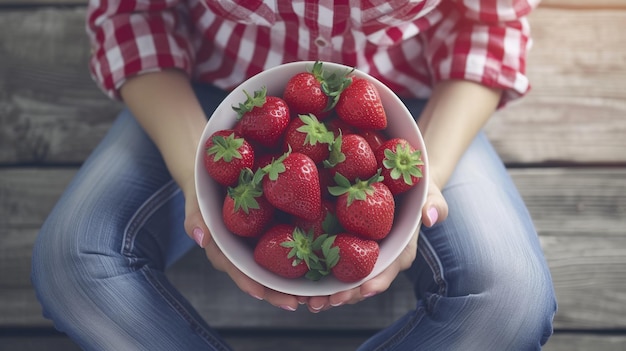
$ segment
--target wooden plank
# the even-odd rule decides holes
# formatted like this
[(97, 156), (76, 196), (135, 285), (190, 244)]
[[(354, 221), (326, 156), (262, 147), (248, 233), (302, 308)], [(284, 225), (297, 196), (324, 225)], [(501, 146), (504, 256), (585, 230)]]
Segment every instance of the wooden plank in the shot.
[(509, 163), (542, 162), (573, 162), (624, 163), (623, 155), (626, 148), (626, 105), (626, 48), (623, 44), (626, 40), (626, 11), (569, 11), (553, 9), (540, 9), (530, 17), (535, 43), (528, 60), (528, 73), (533, 89), (527, 97), (505, 109), (489, 122), (486, 129), (490, 138), (503, 158)]
[(0, 0), (0, 8), (5, 7), (13, 7), (36, 6), (66, 6), (70, 5), (75, 6), (85, 6), (89, 0)]
[(626, 9), (626, 0), (542, 0), (540, 4), (539, 3), (540, 8), (550, 8), (573, 9), (581, 10), (594, 9)]
[[(557, 328), (581, 329), (626, 328), (626, 178), (626, 168), (595, 169), (557, 169), (514, 169), (510, 171), (533, 215), (552, 271), (560, 306), (556, 319)], [(212, 323), (221, 328), (272, 326), (288, 328), (320, 328), (328, 323), (335, 328), (350, 326), (364, 328), (384, 326), (413, 305), (414, 301), (404, 279), (399, 279), (390, 291), (361, 305), (349, 306), (318, 315), (311, 315), (302, 310), (286, 316), (282, 311), (250, 298), (238, 290), (224, 274), (213, 272), (201, 251), (195, 250), (167, 272), (170, 279), (186, 293), (190, 300)], [(74, 173), (74, 169), (10, 169), (0, 169), (0, 278), (0, 325), (45, 326), (50, 324), (41, 318), (41, 312), (30, 286), (30, 250), (39, 226)], [(227, 309), (223, 306), (237, 306), (236, 310)], [(208, 296), (206, 291), (213, 291), (214, 295)]]
[[(529, 75), (534, 88), (528, 97), (504, 110), (487, 125), (486, 131), (507, 164), (558, 162), (573, 163), (611, 163), (626, 164), (626, 118), (626, 89), (623, 83), (626, 79), (626, 46), (626, 11), (577, 11), (539, 8), (531, 17), (536, 42), (529, 58)], [(88, 75), (86, 64), (89, 52), (83, 26), (84, 11), (80, 8), (64, 9), (0, 11), (0, 102), (0, 164), (33, 163), (37, 164), (80, 163), (106, 131), (120, 106), (109, 101), (95, 86)]]
[(591, 350), (612, 351), (622, 351), (626, 350), (626, 335), (623, 333), (592, 334), (594, 333), (565, 333), (557, 331), (549, 340), (543, 349), (545, 351), (587, 351)]
[[(598, 227), (602, 227), (602, 234), (609, 236), (623, 236), (626, 231), (626, 171), (622, 168), (589, 169), (577, 168), (553, 168), (551, 169), (512, 169), (511, 174), (527, 204), (541, 235), (559, 236), (595, 233)], [(0, 222), (8, 228), (38, 228), (46, 217), (54, 204), (75, 173), (76, 169), (32, 169), (28, 168), (14, 169), (0, 169)]]
[(89, 48), (84, 28), (84, 9), (73, 9), (14, 10), (0, 12), (0, 125), (0, 162), (22, 163), (37, 162), (44, 163), (51, 161), (62, 163), (82, 162), (108, 129), (120, 106), (112, 102), (101, 93), (90, 78), (87, 65)]
[[(167, 272), (169, 278), (183, 293), (212, 326), (219, 328), (229, 328), (330, 329), (334, 330), (373, 329), (384, 327), (413, 307), (415, 301), (410, 288), (404, 277), (400, 276), (388, 291), (357, 305), (345, 306), (318, 314), (310, 314), (303, 308), (288, 314), (264, 302), (255, 300), (239, 290), (225, 274), (213, 270), (200, 250), (194, 250)], [(563, 237), (541, 236), (542, 243), (553, 277), (559, 308), (555, 320), (555, 328), (562, 330), (610, 330), (626, 328), (626, 235), (619, 237), (595, 235), (593, 239), (581, 236)], [(0, 244), (3, 254), (19, 250), (22, 254), (2, 258), (0, 290), (0, 327), (33, 327), (50, 326), (50, 322), (41, 318), (41, 309), (36, 300), (29, 281), (30, 257), (29, 251), (16, 248), (6, 242)], [(34, 231), (19, 230), (19, 234), (34, 240)]]
[[(244, 330), (240, 332), (222, 332), (222, 337), (237, 351), (293, 350), (304, 351), (337, 351), (354, 350), (366, 339), (366, 335), (347, 333), (331, 334), (307, 331), (305, 335), (292, 332), (251, 331)], [(547, 351), (586, 351), (591, 350), (614, 351), (623, 351), (626, 347), (626, 335), (622, 333), (615, 334), (565, 333), (557, 331), (550, 339), (543, 349)], [(27, 336), (21, 335), (6, 335), (0, 336), (0, 351), (18, 350), (23, 351), (77, 351), (81, 349), (68, 338), (62, 335), (53, 335), (44, 331), (39, 334), (31, 333)]]

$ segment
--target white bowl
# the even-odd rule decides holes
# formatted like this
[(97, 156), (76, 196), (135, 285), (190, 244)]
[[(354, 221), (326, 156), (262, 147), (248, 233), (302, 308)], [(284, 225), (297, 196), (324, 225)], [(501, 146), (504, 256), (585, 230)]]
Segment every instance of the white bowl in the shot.
[[(355, 70), (354, 75), (367, 78), (374, 83), (378, 90), (388, 118), (387, 134), (392, 137), (401, 137), (406, 139), (417, 149), (422, 150), (422, 155), (425, 165), (422, 180), (413, 188), (402, 195), (396, 205), (396, 213), (393, 227), (387, 237), (380, 242), (380, 252), (379, 257), (371, 274), (360, 282), (344, 283), (330, 276), (318, 281), (310, 281), (304, 278), (296, 279), (283, 278), (259, 266), (254, 260), (252, 247), (242, 239), (228, 231), (221, 218), (223, 200), (221, 188), (205, 171), (203, 164), (204, 141), (215, 131), (232, 128), (236, 121), (236, 113), (231, 109), (245, 99), (244, 90), (251, 93), (265, 86), (269, 95), (281, 96), (285, 85), (289, 78), (297, 73), (309, 70), (313, 66), (314, 61), (300, 61), (281, 65), (262, 72), (245, 81), (230, 93), (216, 109), (207, 123), (197, 150), (195, 166), (195, 178), (197, 195), (201, 212), (215, 242), (229, 260), (240, 270), (250, 278), (271, 289), (296, 296), (325, 296), (356, 287), (380, 273), (394, 261), (406, 246), (421, 223), (421, 209), (426, 201), (428, 178), (427, 154), (421, 134), (413, 117), (398, 96), (380, 81), (361, 71)], [(350, 67), (324, 61), (325, 71), (353, 69)]]

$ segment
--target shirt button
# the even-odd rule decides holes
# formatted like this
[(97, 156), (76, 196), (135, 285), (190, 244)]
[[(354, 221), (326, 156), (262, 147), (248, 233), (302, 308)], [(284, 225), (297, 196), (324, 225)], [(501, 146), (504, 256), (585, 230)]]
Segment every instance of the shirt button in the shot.
[(320, 37), (319, 37), (314, 41), (316, 45), (320, 47), (324, 47), (328, 45), (328, 42), (324, 39)]

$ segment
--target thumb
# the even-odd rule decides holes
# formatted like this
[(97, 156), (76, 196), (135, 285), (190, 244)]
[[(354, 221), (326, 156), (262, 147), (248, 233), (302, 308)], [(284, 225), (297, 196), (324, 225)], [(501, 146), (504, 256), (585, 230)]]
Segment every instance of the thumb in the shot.
[(448, 205), (445, 199), (442, 194), (440, 189), (434, 182), (430, 182), (428, 189), (427, 199), (423, 208), (422, 209), (422, 221), (425, 226), (431, 227), (437, 223), (441, 222), (447, 218), (448, 214)]
[(208, 244), (210, 240), (209, 230), (203, 219), (196, 196), (191, 196), (186, 200), (185, 209), (185, 218), (184, 225), (186, 233), (202, 248), (205, 248)]

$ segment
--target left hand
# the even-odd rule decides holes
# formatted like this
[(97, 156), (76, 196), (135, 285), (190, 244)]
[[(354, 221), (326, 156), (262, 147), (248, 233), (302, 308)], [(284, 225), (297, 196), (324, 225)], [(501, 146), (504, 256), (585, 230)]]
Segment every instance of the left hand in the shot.
[[(417, 241), (419, 233), (419, 227), (410, 241), (395, 261), (381, 273), (375, 277), (367, 281), (360, 286), (352, 289), (336, 293), (330, 296), (300, 297), (299, 302), (307, 304), (309, 311), (315, 313), (346, 304), (355, 304), (367, 298), (386, 291), (399, 273), (404, 270), (408, 269), (412, 264), (416, 257), (417, 251)], [(448, 214), (448, 206), (436, 181), (431, 178), (428, 188), (428, 196), (422, 211), (422, 224), (428, 227), (430, 227), (444, 220)]]

